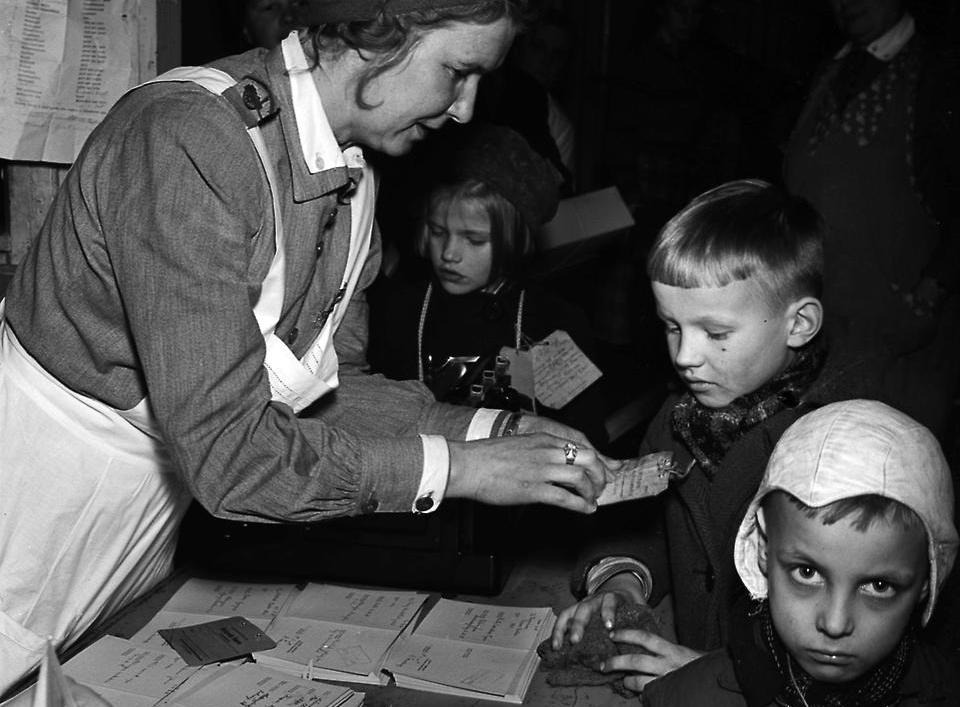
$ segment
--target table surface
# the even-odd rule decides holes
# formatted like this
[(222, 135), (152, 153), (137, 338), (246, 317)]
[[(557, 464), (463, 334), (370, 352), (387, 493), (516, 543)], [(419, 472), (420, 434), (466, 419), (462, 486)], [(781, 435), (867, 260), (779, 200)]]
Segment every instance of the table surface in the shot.
[[(545, 552), (541, 547), (538, 552), (514, 565), (501, 593), (493, 597), (458, 594), (457, 599), (505, 605), (550, 606), (558, 612), (573, 602), (568, 583), (571, 560), (565, 554)], [(127, 638), (132, 637), (166, 602), (193, 573), (186, 569), (178, 572), (148, 593), (90, 631), (82, 644), (88, 644), (101, 635), (109, 634)], [(628, 699), (617, 695), (609, 686), (555, 687), (546, 684), (544, 672), (538, 671), (535, 675), (523, 704), (540, 707), (615, 707), (638, 704), (636, 698)], [(488, 707), (495, 703), (488, 700), (457, 697), (390, 686), (370, 686), (350, 683), (350, 688), (366, 693), (365, 704), (369, 707)], [(668, 605), (657, 609), (664, 626), (672, 626)]]

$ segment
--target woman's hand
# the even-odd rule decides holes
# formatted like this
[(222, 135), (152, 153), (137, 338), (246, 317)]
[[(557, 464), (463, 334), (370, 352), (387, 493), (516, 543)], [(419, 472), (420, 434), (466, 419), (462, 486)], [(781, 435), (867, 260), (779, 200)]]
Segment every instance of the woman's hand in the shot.
[(603, 672), (620, 671), (635, 673), (624, 677), (624, 685), (630, 690), (641, 692), (647, 683), (700, 657), (703, 653), (671, 642), (656, 634), (639, 629), (623, 629), (611, 632), (610, 636), (615, 642), (631, 644), (643, 649), (646, 653), (631, 653), (614, 656), (606, 660), (602, 667)]
[[(582, 432), (549, 418), (530, 414), (525, 414), (519, 419), (518, 434), (527, 434), (541, 432), (549, 434), (575, 444), (580, 448), (587, 447), (592, 449), (592, 445)], [(601, 460), (606, 472), (612, 472), (620, 469), (623, 464), (623, 460), (614, 460), (594, 450), (594, 454)], [(602, 491), (603, 487), (610, 479), (610, 475), (605, 475), (600, 486), (598, 494)], [(599, 478), (595, 482), (600, 483)]]
[[(606, 485), (608, 470), (618, 468), (619, 464), (596, 452), (582, 434), (563, 425), (534, 416), (523, 416), (518, 435), (465, 442), (450, 441), (450, 473), (446, 496), (467, 498), (495, 505), (512, 505), (542, 503), (584, 513), (591, 513), (596, 510), (595, 500)], [(573, 462), (568, 464), (564, 446), (572, 442), (576, 447)]]

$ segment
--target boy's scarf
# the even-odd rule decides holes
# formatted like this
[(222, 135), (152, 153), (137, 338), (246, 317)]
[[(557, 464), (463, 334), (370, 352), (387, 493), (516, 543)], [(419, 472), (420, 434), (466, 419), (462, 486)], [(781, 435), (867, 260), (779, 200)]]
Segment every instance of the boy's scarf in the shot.
[(801, 398), (817, 377), (823, 361), (822, 348), (810, 345), (799, 351), (797, 357), (783, 373), (751, 393), (741, 396), (723, 408), (708, 408), (702, 405), (688, 392), (675, 404), (672, 415), (672, 427), (675, 434), (679, 435), (706, 474), (713, 477), (728, 450), (751, 428), (781, 411), (798, 406)]
[(905, 675), (916, 644), (915, 623), (911, 624), (894, 650), (871, 670), (849, 683), (836, 684), (817, 682), (790, 656), (773, 627), (768, 602), (764, 600), (759, 618), (762, 639), (783, 682), (775, 703), (789, 707), (892, 707), (900, 703), (900, 685)]

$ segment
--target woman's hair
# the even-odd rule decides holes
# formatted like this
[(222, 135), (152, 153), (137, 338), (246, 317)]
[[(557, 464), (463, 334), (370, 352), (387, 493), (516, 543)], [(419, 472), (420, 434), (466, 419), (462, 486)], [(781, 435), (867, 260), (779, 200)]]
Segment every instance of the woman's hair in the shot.
[(823, 221), (810, 203), (761, 180), (748, 179), (725, 183), (696, 197), (662, 228), (648, 256), (647, 271), (651, 280), (676, 287), (722, 287), (734, 281), (755, 278), (778, 306), (804, 296), (820, 297), (822, 285), (823, 255)]
[(313, 25), (308, 30), (312, 48), (314, 66), (318, 63), (322, 54), (337, 56), (352, 49), (370, 62), (359, 78), (355, 96), (358, 106), (366, 110), (375, 107), (364, 100), (364, 92), (373, 79), (402, 62), (417, 44), (424, 33), (456, 23), (487, 25), (504, 18), (510, 19), (520, 28), (526, 21), (528, 0), (466, 0), (461, 4), (447, 7), (415, 10), (397, 14), (389, 14), (381, 10), (374, 19), (369, 20)]
[(504, 276), (508, 277), (516, 274), (524, 260), (533, 250), (533, 241), (531, 232), (517, 208), (507, 199), (485, 182), (474, 178), (462, 181), (438, 186), (431, 191), (425, 202), (415, 244), (417, 252), (423, 257), (427, 257), (430, 236), (428, 222), (433, 214), (447, 215), (454, 204), (460, 204), (484, 214), (489, 220), (492, 255), (491, 272), (491, 281)]

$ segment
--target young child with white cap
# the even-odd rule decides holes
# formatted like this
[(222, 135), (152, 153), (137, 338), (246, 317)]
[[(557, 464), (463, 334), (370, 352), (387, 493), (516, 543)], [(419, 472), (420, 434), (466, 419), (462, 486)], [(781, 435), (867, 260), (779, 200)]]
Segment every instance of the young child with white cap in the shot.
[(757, 605), (749, 619), (732, 632), (730, 644), (646, 685), (644, 705), (741, 706), (784, 705), (789, 707), (923, 705), (960, 705), (960, 672), (957, 663), (920, 640), (919, 629), (929, 621), (939, 593), (956, 557), (958, 537), (953, 518), (954, 496), (951, 475), (939, 445), (929, 430), (904, 414), (878, 401), (853, 400), (827, 405), (800, 418), (783, 434), (772, 454), (760, 486), (740, 526), (734, 550), (737, 571)]

